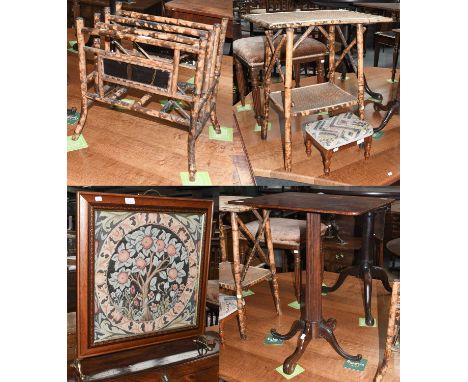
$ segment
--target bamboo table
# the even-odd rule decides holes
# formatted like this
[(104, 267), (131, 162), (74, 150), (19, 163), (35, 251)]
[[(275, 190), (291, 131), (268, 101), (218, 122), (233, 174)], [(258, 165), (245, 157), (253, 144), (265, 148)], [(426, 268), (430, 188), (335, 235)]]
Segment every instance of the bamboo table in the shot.
[[(254, 14), (248, 14), (244, 16), (246, 20), (260, 27), (265, 29), (264, 94), (264, 112), (261, 130), (261, 138), (266, 140), (269, 115), (269, 99), (284, 114), (285, 126), (284, 153), (285, 171), (292, 171), (291, 116), (301, 115), (305, 116), (320, 112), (326, 112), (340, 108), (358, 105), (359, 117), (364, 120), (364, 68), (363, 53), (364, 49), (363, 36), (365, 24), (392, 22), (391, 18), (344, 10), (318, 10), (314, 11), (301, 11)], [(308, 37), (316, 27), (328, 41), (329, 55), (329, 82), (292, 89), (293, 51)], [(357, 66), (358, 88), (357, 98), (335, 85), (335, 71), (346, 56), (350, 56), (350, 49), (357, 44), (358, 58)], [(357, 25), (357, 36), (344, 50), (336, 62), (335, 60), (335, 31), (344, 42), (344, 36), (341, 30), (340, 25)], [(284, 82), (284, 91), (270, 92), (272, 70), (275, 65)], [(283, 75), (280, 63), (280, 54), (282, 46), (286, 44), (285, 71)], [(294, 33), (296, 28), (308, 28), (303, 33), (294, 44)], [(279, 42), (275, 49), (274, 40), (279, 38)], [(323, 28), (328, 24), (328, 32)]]
[[(306, 274), (305, 295), (301, 293), (301, 319), (294, 322), (289, 332), (283, 335), (272, 329), (271, 333), (274, 337), (284, 340), (291, 339), (297, 332), (301, 331), (295, 351), (283, 362), (283, 371), (287, 374), (293, 373), (296, 364), (312, 339), (324, 338), (340, 356), (357, 363), (363, 357), (359, 354), (354, 356), (347, 353), (340, 347), (333, 332), (336, 326), (336, 320), (332, 318), (324, 320), (322, 314), (322, 302), (321, 298), (323, 266), (322, 262), (320, 233), (321, 229), (321, 214), (330, 214), (354, 216), (372, 216), (374, 211), (391, 203), (393, 199), (307, 193), (285, 193), (273, 194), (228, 202), (235, 204), (240, 204), (266, 210), (281, 210), (305, 212), (307, 216), (306, 239)], [(367, 277), (364, 289), (366, 296), (371, 294), (371, 278)], [(367, 240), (363, 240), (365, 246), (371, 244), (373, 223), (369, 228)], [(269, 234), (269, 224), (266, 222), (266, 234)], [(269, 219), (269, 214), (266, 214), (266, 219)], [(372, 224), (374, 219), (368, 219)]]

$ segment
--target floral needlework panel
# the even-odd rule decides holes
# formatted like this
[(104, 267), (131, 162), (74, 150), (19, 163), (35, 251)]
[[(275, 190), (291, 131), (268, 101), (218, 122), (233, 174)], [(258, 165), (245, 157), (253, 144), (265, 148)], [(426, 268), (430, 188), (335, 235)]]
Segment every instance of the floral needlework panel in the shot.
[(204, 224), (204, 214), (190, 213), (105, 211), (97, 209), (95, 217), (94, 316), (94, 343), (98, 343), (169, 331), (196, 327), (198, 323), (198, 310), (197, 305)]

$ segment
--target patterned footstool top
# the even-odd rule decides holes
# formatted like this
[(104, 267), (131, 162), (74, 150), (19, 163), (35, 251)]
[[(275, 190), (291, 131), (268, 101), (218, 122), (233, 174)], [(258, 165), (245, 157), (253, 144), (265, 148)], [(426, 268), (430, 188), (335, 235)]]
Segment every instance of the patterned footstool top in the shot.
[(357, 116), (350, 112), (346, 112), (330, 118), (305, 124), (305, 131), (317, 142), (327, 150), (331, 150), (350, 143), (353, 142), (357, 142), (373, 134), (373, 127), (363, 120), (360, 120)]
[(237, 301), (236, 296), (227, 295), (220, 292), (219, 297), (219, 320), (221, 320), (229, 316), (237, 311)]

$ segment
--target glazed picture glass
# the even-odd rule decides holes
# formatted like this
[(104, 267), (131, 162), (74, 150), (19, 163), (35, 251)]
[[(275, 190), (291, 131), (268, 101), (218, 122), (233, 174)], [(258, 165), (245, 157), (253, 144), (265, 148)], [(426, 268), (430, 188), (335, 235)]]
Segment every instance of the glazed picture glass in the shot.
[(190, 212), (143, 212), (102, 210), (96, 209), (94, 216), (94, 305), (93, 340), (94, 344), (198, 327), (200, 308), (197, 303), (199, 292), (200, 274), (205, 222), (205, 214)]

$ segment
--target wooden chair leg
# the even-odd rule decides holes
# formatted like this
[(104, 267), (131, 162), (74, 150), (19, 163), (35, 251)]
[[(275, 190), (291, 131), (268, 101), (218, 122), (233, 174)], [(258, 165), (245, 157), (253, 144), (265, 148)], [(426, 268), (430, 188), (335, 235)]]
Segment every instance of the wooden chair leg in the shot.
[(255, 119), (260, 127), (262, 123), (262, 108), (261, 99), (260, 78), (259, 80), (260, 74), (260, 70), (251, 68), (249, 71), (250, 77), (250, 81), (252, 85), (252, 96), (255, 115)]
[(372, 143), (372, 136), (371, 136), (364, 138), (364, 144), (365, 150), (364, 155), (366, 161), (370, 156), (371, 147)]
[(374, 67), (377, 67), (378, 65), (380, 49), (380, 44), (375, 40), (375, 36), (374, 38)]
[(280, 316), (282, 314), (281, 310), (279, 292), (279, 288), (277, 279), (276, 274), (276, 266), (273, 248), (270, 223), (269, 215), (269, 211), (263, 209), (263, 219), (266, 219), (265, 224), (265, 228), (264, 232), (265, 238), (265, 242), (267, 243), (269, 260), (270, 264), (269, 263), (271, 274), (271, 281), (270, 285), (272, 290), (275, 304), (277, 312)]
[(233, 247), (233, 258), (234, 278), (236, 287), (236, 291), (237, 309), (239, 317), (239, 327), (241, 339), (246, 339), (246, 325), (244, 311), (244, 302), (242, 294), (241, 277), (241, 268), (239, 250), (239, 232), (238, 225), (236, 217), (238, 215), (234, 212), (231, 212), (232, 239)]
[(311, 155), (312, 149), (311, 151), (312, 145), (312, 141), (306, 133), (305, 143), (306, 147), (306, 153), (309, 158)]
[(329, 177), (330, 171), (331, 160), (333, 155), (333, 151), (331, 150), (327, 150), (323, 152), (322, 153), (322, 157), (324, 169), (324, 174)]
[(210, 116), (211, 122), (213, 126), (215, 131), (217, 134), (221, 134), (221, 126), (218, 119), (216, 111), (216, 105), (215, 108), (211, 111)]
[(395, 42), (393, 50), (393, 54), (392, 71), (391, 79), (393, 83), (395, 81), (396, 69), (398, 60), (399, 52), (399, 47), (400, 43), (399, 38), (399, 33), (396, 33), (395, 40)]
[(195, 149), (195, 145), (196, 139), (195, 135), (196, 129), (196, 124), (197, 122), (195, 117), (192, 112), (192, 120), (188, 136), (188, 166), (189, 178), (191, 182), (195, 181), (196, 170)]
[(296, 300), (300, 303), (300, 283), (301, 263), (301, 259), (300, 255), (299, 250), (295, 250), (293, 251), (294, 255), (294, 284)]
[(320, 59), (316, 61), (317, 75), (317, 83), (322, 83), (325, 81), (324, 70), (324, 58), (320, 58)]
[(280, 252), (281, 252), (282, 266), (282, 272), (284, 273), (288, 272), (288, 265), (286, 251), (281, 249)]
[(243, 66), (242, 64), (236, 56), (234, 56), (234, 60), (236, 72), (236, 80), (239, 94), (242, 106), (245, 106), (245, 81), (243, 71)]
[(294, 77), (295, 82), (295, 86), (296, 88), (300, 87), (300, 69), (301, 67), (300, 63), (293, 63)]

